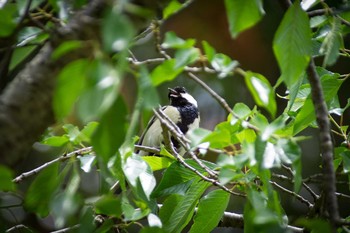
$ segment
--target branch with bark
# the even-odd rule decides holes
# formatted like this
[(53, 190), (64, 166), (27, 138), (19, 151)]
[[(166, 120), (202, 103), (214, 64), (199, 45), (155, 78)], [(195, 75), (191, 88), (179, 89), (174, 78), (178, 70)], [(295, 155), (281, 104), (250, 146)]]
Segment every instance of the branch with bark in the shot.
[(70, 40), (93, 41), (99, 44), (98, 32), (100, 26), (96, 18), (106, 6), (106, 1), (102, 0), (95, 0), (90, 2), (86, 8), (76, 14), (75, 16), (67, 25), (63, 26), (52, 32), (51, 37), (32, 60), (28, 62), (23, 70), (19, 72), (12, 82), (7, 85), (0, 97), (0, 163), (12, 166), (20, 160), (25, 158), (33, 145), (50, 125), (54, 123), (54, 116), (52, 108), (52, 101), (53, 93), (57, 76), (64, 66), (70, 62), (82, 58), (87, 58), (91, 57), (91, 50), (85, 47), (81, 49), (74, 50), (55, 60), (52, 57), (54, 50), (59, 47), (62, 43)]

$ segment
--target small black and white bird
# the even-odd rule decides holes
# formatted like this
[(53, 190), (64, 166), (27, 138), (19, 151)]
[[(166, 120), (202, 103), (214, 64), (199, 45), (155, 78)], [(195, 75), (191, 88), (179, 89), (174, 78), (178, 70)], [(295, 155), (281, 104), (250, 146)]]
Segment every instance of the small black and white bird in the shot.
[[(174, 88), (168, 88), (169, 90), (168, 97), (170, 101), (170, 105), (163, 106), (162, 109), (163, 113), (167, 116), (178, 126), (182, 133), (186, 135), (188, 131), (199, 127), (200, 117), (197, 102), (186, 90), (184, 87), (176, 87)], [(153, 116), (139, 140), (137, 144), (143, 146), (154, 147), (159, 148), (163, 142), (163, 138), (162, 129), (159, 119)], [(179, 143), (172, 138), (173, 144), (179, 153), (183, 155), (184, 151), (180, 147)], [(151, 155), (147, 152), (143, 151), (139, 151), (138, 154), (142, 156)]]

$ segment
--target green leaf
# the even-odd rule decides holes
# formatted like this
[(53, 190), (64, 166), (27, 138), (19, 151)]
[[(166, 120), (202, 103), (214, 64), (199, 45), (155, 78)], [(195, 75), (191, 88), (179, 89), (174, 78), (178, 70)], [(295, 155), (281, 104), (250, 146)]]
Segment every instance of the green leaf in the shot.
[(73, 50), (77, 49), (82, 48), (83, 45), (81, 41), (73, 40), (68, 41), (64, 42), (57, 47), (52, 54), (52, 59), (55, 60), (59, 59), (59, 58), (68, 53), (72, 51)]
[(163, 228), (156, 227), (143, 227), (141, 231), (139, 232), (142, 233), (165, 233), (167, 232), (162, 229)]
[(78, 158), (80, 162), (80, 166), (83, 171), (87, 173), (89, 173), (96, 162), (96, 157), (92, 154), (87, 154), (89, 155), (79, 156)]
[(213, 68), (217, 71), (219, 72), (219, 78), (223, 78), (230, 74), (233, 70), (234, 68), (238, 66), (239, 63), (237, 61), (233, 60), (228, 56), (224, 54), (220, 53), (216, 53), (215, 49), (207, 42), (203, 40), (202, 44), (203, 48), (208, 60)]
[(325, 55), (323, 62), (323, 67), (330, 65), (333, 65), (336, 61), (339, 55), (339, 49), (344, 46), (343, 45), (343, 40), (341, 32), (341, 23), (339, 18), (335, 17), (331, 17), (331, 22), (330, 20), (331, 27), (330, 31), (329, 31), (324, 39), (324, 40), (320, 49), (320, 53)]
[(330, 223), (325, 220), (321, 219), (301, 219), (297, 221), (297, 224), (301, 224), (300, 225), (305, 227), (308, 230), (310, 230), (310, 233), (331, 233), (332, 231), (332, 227), (331, 229)]
[(67, 134), (66, 134), (69, 138), (69, 139), (72, 143), (76, 145), (80, 143), (81, 143), (81, 133), (78, 127), (71, 124), (64, 124), (62, 128), (64, 129)]
[(143, 66), (141, 66), (139, 80), (138, 85), (139, 83), (139, 94), (140, 96), (138, 101), (142, 101), (141, 105), (143, 109), (151, 110), (154, 108), (159, 106), (160, 100), (159, 102), (159, 97), (156, 89), (152, 84), (150, 75), (147, 68)]
[(196, 41), (193, 39), (189, 39), (185, 40), (181, 38), (177, 37), (177, 35), (173, 32), (167, 32), (165, 35), (164, 41), (161, 46), (165, 49), (171, 48), (176, 49), (186, 49), (191, 48), (195, 45)]
[(98, 118), (108, 110), (114, 102), (118, 95), (120, 86), (121, 78), (119, 74), (114, 67), (102, 61), (96, 61), (94, 65), (90, 67), (91, 71), (89, 75), (89, 82), (87, 86), (77, 102), (77, 106), (78, 114), (80, 118), (84, 122), (88, 122), (94, 120)]
[(3, 191), (13, 191), (15, 190), (15, 186), (13, 181), (12, 183), (13, 177), (13, 171), (5, 166), (4, 165), (0, 165), (0, 190)]
[(55, 114), (57, 118), (61, 119), (68, 115), (72, 110), (74, 104), (79, 95), (82, 93), (85, 88), (86, 84), (86, 71), (89, 66), (89, 61), (85, 60), (78, 60), (73, 62), (72, 62), (65, 66), (58, 76), (54, 95), (53, 100), (53, 107)]
[(216, 55), (216, 50), (206, 41), (202, 41), (202, 45), (206, 56), (209, 62), (213, 62), (212, 61), (214, 58), (215, 53)]
[(263, 75), (256, 73), (254, 73), (249, 71), (245, 73), (245, 81), (255, 101), (258, 106), (263, 107), (270, 113), (273, 118), (276, 114), (277, 108), (274, 91), (269, 82)]
[[(209, 183), (202, 181), (194, 181), (191, 186), (186, 193), (186, 195), (181, 197), (176, 206), (175, 207), (172, 203), (171, 206), (174, 207), (172, 212), (165, 214), (160, 215), (163, 223), (163, 228), (165, 231), (170, 233), (181, 232), (191, 219), (196, 205), (199, 199), (204, 192), (210, 185)], [(167, 208), (166, 205), (170, 202), (165, 202), (162, 208)]]
[(306, 13), (301, 9), (299, 0), (295, 2), (287, 11), (275, 35), (273, 43), (273, 49), (281, 71), (283, 81), (290, 87), (300, 78), (309, 62), (312, 51), (311, 32), (309, 24), (309, 19)]
[(104, 214), (111, 217), (119, 217), (122, 215), (121, 202), (120, 198), (119, 198), (115, 196), (108, 195), (106, 196), (102, 196), (95, 204), (95, 212), (98, 214)]
[(171, 195), (165, 199), (162, 206), (159, 211), (159, 216), (161, 219), (163, 223), (170, 220), (169, 219), (170, 217), (177, 205), (182, 201), (183, 197), (177, 194), (173, 194)]
[(64, 191), (59, 193), (51, 200), (50, 205), (50, 212), (54, 217), (56, 227), (63, 227), (69, 218), (75, 215), (77, 212), (81, 203), (81, 199), (79, 193), (76, 192), (79, 187), (80, 179), (79, 175), (75, 169)]
[(263, 4), (261, 0), (247, 0), (243, 1), (237, 0), (225, 0), (226, 13), (228, 18), (229, 26), (229, 30), (232, 37), (235, 38), (243, 31), (253, 26), (258, 22), (259, 22), (262, 17), (265, 13), (263, 8)]
[[(293, 135), (294, 135), (298, 133), (307, 127), (309, 127), (311, 122), (312, 123), (315, 119), (315, 115), (314, 108), (310, 95), (309, 95), (302, 106), (297, 116), (296, 117), (293, 128)], [(338, 80), (339, 74), (325, 74), (321, 76), (321, 83), (324, 94), (324, 99), (326, 102), (328, 106), (329, 106), (332, 101), (337, 94), (338, 90), (343, 82), (343, 80)]]
[[(28, 3), (28, 1), (24, 0), (18, 0), (17, 3), (18, 11), (20, 15), (26, 14), (25, 13)], [(43, 0), (32, 0), (30, 5), (29, 10), (35, 9), (36, 8), (43, 2), (45, 1)]]
[(176, 0), (172, 0), (163, 11), (163, 20), (165, 20), (171, 16), (172, 15), (179, 11), (182, 7), (182, 4), (180, 3)]
[(167, 157), (148, 156), (143, 156), (142, 159), (147, 162), (150, 167), (151, 167), (152, 171), (155, 171), (167, 168), (174, 162), (174, 160)]
[[(279, 201), (276, 195), (272, 194), (267, 198), (264, 192), (259, 192), (249, 189), (248, 192), (248, 201), (245, 206), (244, 211), (244, 231), (247, 232), (287, 232), (284, 228), (282, 223), (283, 219), (279, 209), (281, 208)], [(275, 190), (271, 192), (276, 194)]]
[(206, 129), (200, 128), (196, 128), (196, 129), (189, 131), (187, 136), (190, 140), (191, 142), (191, 146), (193, 147), (197, 146), (202, 142), (204, 138), (211, 134), (212, 132)]
[(55, 147), (60, 147), (66, 145), (68, 142), (69, 144), (69, 137), (67, 135), (64, 135), (60, 136), (54, 136), (46, 138), (41, 142), (43, 144)]
[(239, 63), (236, 61), (231, 59), (231, 58), (224, 54), (220, 53), (216, 53), (213, 58), (211, 62), (212, 67), (217, 71), (219, 72), (218, 78), (223, 78), (227, 76), (232, 72), (234, 68), (238, 66)]
[(16, 27), (16, 22), (15, 18), (16, 8), (14, 4), (5, 4), (5, 6), (4, 7), (0, 9), (0, 16), (1, 14), (0, 21), (0, 26), (1, 24), (0, 31), (0, 37), (5, 37), (9, 36), (13, 32)]
[(58, 163), (54, 163), (56, 164), (51, 165), (43, 170), (39, 174), (30, 186), (27, 192), (25, 199), (25, 207), (29, 210), (36, 213), (41, 217), (46, 217), (49, 213), (49, 204), (52, 199), (54, 193), (58, 187), (60, 180), (58, 176)]
[(116, 9), (111, 9), (104, 17), (101, 23), (102, 27), (102, 32), (103, 46), (106, 52), (117, 52), (126, 49), (129, 45), (134, 35), (134, 27), (124, 15), (119, 13)]
[(84, 135), (83, 137), (86, 142), (90, 143), (90, 140), (93, 134), (97, 128), (99, 124), (98, 122), (90, 122), (81, 130), (81, 134)]
[(224, 212), (228, 204), (230, 197), (229, 193), (222, 190), (214, 190), (202, 198), (199, 203), (197, 212), (194, 218), (194, 223), (191, 228), (189, 232), (194, 233), (211, 232), (218, 224), (223, 215)]
[(183, 67), (190, 64), (194, 62), (199, 58), (200, 54), (199, 49), (197, 48), (188, 48), (184, 49), (180, 49), (176, 51), (175, 56), (176, 63), (175, 68), (176, 69)]
[[(198, 175), (183, 166), (178, 162), (174, 162), (170, 167), (166, 169), (161, 181), (152, 194), (152, 197), (158, 197), (168, 195), (172, 193), (172, 192), (182, 194), (186, 191), (189, 186), (193, 181), (193, 179), (198, 177)], [(185, 160), (186, 163), (193, 167), (200, 172), (204, 173), (206, 171), (200, 167), (197, 163), (191, 160)], [(203, 160), (201, 162), (213, 170), (217, 168), (217, 165)]]
[(160, 218), (156, 215), (152, 213), (150, 213), (147, 217), (147, 218), (149, 225), (149, 226), (154, 227), (162, 227), (162, 224)]
[(79, 220), (80, 226), (77, 232), (80, 233), (92, 232), (96, 232), (95, 230), (97, 226), (96, 225), (94, 221), (94, 214), (95, 214), (92, 207), (88, 206), (90, 207), (84, 208), (82, 210), (81, 215)]
[[(125, 221), (133, 221), (141, 219), (145, 217), (150, 213), (150, 209), (148, 208), (137, 208), (135, 209), (129, 202), (129, 201), (126, 196), (122, 196), (122, 213), (124, 218), (122, 219)], [(135, 200), (139, 203), (140, 205), (140, 201), (139, 200)]]
[(307, 99), (304, 103), (303, 107), (302, 108), (298, 114), (293, 125), (293, 135), (295, 135), (300, 132), (307, 127), (309, 127), (311, 122), (315, 120), (315, 117), (314, 106), (311, 99)]
[(127, 114), (127, 110), (124, 101), (120, 98), (118, 98), (107, 112), (103, 115), (99, 125), (92, 137), (91, 140), (94, 150), (98, 156), (102, 156), (101, 157), (106, 163), (110, 157), (114, 155), (122, 144), (124, 140), (125, 134), (125, 125), (126, 121), (125, 117)]
[(350, 151), (346, 150), (348, 151), (345, 151), (341, 153), (340, 154), (341, 159), (342, 157), (343, 165), (343, 169), (344, 173), (349, 173), (350, 171)]
[(175, 59), (171, 59), (165, 61), (154, 69), (151, 74), (151, 80), (153, 85), (156, 86), (157, 86), (164, 82), (173, 80), (174, 79), (183, 71), (184, 67), (178, 67), (177, 69), (177, 64)]
[(123, 167), (123, 169), (125, 176), (130, 184), (134, 189), (138, 195), (142, 198), (143, 198), (145, 194), (145, 201), (149, 200), (152, 192), (156, 185), (156, 181), (154, 176), (153, 175), (152, 171), (148, 165), (139, 155), (133, 154), (127, 158), (125, 163)]

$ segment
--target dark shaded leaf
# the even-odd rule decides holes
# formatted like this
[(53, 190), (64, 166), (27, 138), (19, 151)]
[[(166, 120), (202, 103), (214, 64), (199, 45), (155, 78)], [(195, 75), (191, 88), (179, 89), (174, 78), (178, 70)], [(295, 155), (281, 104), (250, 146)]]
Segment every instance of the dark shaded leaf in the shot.
[(311, 30), (309, 24), (309, 19), (305, 11), (301, 9), (299, 1), (295, 1), (293, 5), (287, 11), (275, 35), (273, 43), (273, 49), (281, 71), (283, 81), (290, 87), (300, 78), (309, 62), (312, 51), (311, 34)]
[(191, 228), (189, 232), (192, 233), (196, 233), (209, 232), (213, 230), (218, 224), (223, 215), (224, 212), (228, 204), (230, 197), (229, 193), (222, 190), (214, 190), (209, 193), (200, 200), (197, 211), (194, 218), (194, 223)]
[(226, 13), (228, 18), (229, 25), (229, 29), (230, 33), (233, 38), (237, 37), (241, 32), (253, 26), (258, 22), (259, 22), (262, 17), (265, 13), (263, 7), (262, 0), (247, 0), (243, 1), (235, 0), (225, 0)]

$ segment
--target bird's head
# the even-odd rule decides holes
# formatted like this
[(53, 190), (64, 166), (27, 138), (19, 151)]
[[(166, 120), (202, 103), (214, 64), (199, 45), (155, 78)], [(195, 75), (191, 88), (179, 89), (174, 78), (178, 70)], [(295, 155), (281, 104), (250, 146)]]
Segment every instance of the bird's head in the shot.
[(197, 107), (197, 101), (188, 93), (184, 87), (176, 87), (174, 88), (168, 88), (169, 92), (168, 96), (170, 101), (170, 104), (173, 106), (177, 107), (189, 105), (193, 105), (193, 106)]

